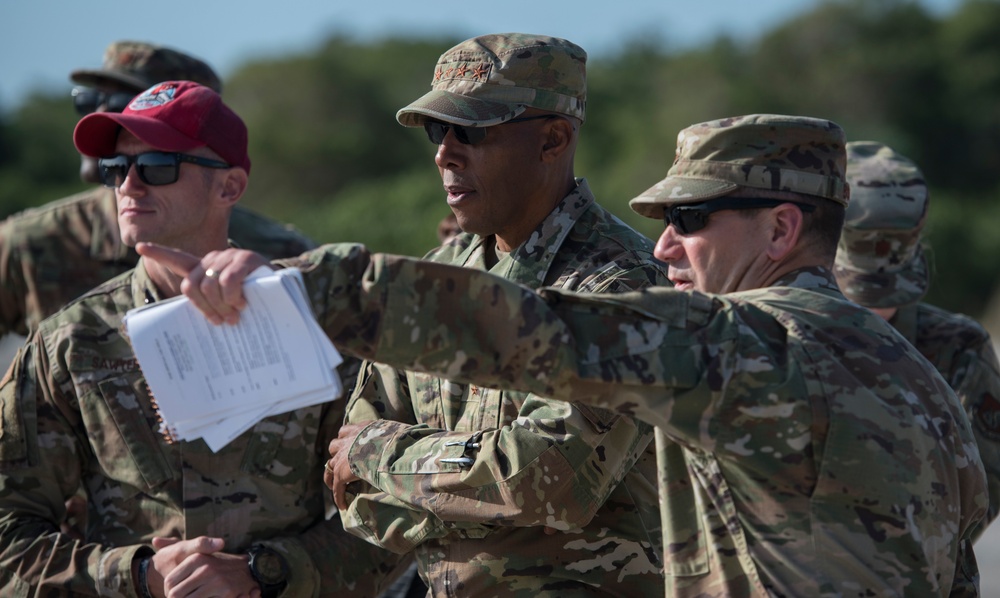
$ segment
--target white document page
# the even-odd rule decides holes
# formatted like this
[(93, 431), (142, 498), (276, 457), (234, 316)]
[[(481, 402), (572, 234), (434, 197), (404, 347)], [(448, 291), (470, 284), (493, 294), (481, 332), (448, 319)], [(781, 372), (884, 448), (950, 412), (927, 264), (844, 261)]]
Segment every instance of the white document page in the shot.
[(247, 280), (243, 289), (248, 302), (237, 325), (214, 325), (207, 321), (186, 298), (179, 297), (131, 311), (125, 319), (128, 335), (168, 431), (177, 440), (205, 437), (215, 451), (264, 417), (331, 400), (340, 395), (342, 388), (335, 367), (343, 360), (316, 322), (305, 298), (298, 269), (275, 272), (265, 268), (263, 274)]

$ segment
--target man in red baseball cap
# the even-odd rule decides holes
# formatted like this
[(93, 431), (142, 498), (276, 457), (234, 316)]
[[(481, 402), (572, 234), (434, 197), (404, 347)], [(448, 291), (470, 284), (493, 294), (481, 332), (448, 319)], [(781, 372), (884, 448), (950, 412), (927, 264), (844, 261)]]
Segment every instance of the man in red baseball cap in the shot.
[[(0, 446), (0, 595), (19, 593), (138, 596), (191, 595), (311, 595), (351, 591), (351, 596), (376, 596), (400, 558), (346, 533), (338, 518), (326, 519), (323, 479), (327, 445), (337, 434), (344, 416), (342, 400), (267, 418), (215, 453), (202, 440), (171, 443), (159, 435), (155, 407), (128, 340), (120, 333), (127, 310), (180, 294), (180, 278), (161, 265), (141, 258), (136, 268), (106, 282), (42, 322), (0, 386), (0, 413), (4, 414)], [(143, 240), (172, 245), (201, 256), (227, 248), (229, 216), (247, 186), (250, 167), (245, 124), (212, 89), (186, 80), (158, 83), (133, 99), (121, 113), (93, 113), (80, 120), (73, 140), (81, 153), (97, 158), (101, 181), (114, 190), (122, 239), (130, 247)], [(88, 525), (81, 542), (59, 531), (67, 499), (81, 487), (86, 489)]]
[[(67, 303), (103, 282), (134, 267), (139, 257), (132, 248), (122, 243), (118, 230), (116, 203), (113, 190), (96, 185), (80, 192), (10, 216), (0, 222), (0, 338), (0, 362), (5, 370), (17, 347), (39, 323)], [(78, 69), (71, 72), (73, 105), (81, 116), (97, 113), (120, 113), (140, 93), (159, 82), (181, 80), (197, 82), (221, 94), (222, 84), (214, 70), (202, 60), (175, 49), (147, 42), (124, 40), (109, 44), (100, 67)], [(228, 236), (237, 246), (258, 251), (273, 258), (295, 256), (315, 246), (315, 242), (288, 224), (276, 221), (238, 204), (230, 217)], [(95, 157), (81, 154), (80, 176), (83, 183), (101, 183)], [(3, 352), (4, 347), (13, 347), (9, 355)]]
[[(119, 230), (126, 245), (134, 246), (136, 242), (165, 237), (189, 245), (199, 254), (227, 248), (228, 214), (246, 189), (250, 165), (247, 149), (247, 130), (242, 120), (223, 103), (219, 95), (207, 87), (186, 80), (156, 84), (133, 99), (121, 113), (93, 113), (83, 118), (74, 129), (74, 142), (81, 153), (98, 158), (99, 175), (104, 185), (117, 189)], [(172, 288), (173, 282), (169, 275), (151, 272), (160, 289)], [(215, 183), (208, 190), (200, 185), (210, 179)]]

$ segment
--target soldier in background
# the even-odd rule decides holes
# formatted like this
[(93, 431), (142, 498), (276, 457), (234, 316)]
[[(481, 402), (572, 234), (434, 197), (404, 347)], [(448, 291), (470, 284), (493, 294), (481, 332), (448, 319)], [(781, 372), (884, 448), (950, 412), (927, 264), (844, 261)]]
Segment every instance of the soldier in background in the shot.
[[(322, 477), (327, 447), (343, 420), (343, 399), (268, 417), (215, 453), (202, 440), (170, 442), (159, 434), (156, 409), (128, 341), (122, 333), (122, 319), (128, 310), (179, 295), (180, 278), (143, 258), (136, 268), (103, 283), (41, 323), (0, 385), (0, 595), (92, 595), (162, 597), (174, 589), (175, 595), (250, 596), (375, 596), (400, 558), (347, 534), (337, 516), (329, 520)], [(94, 113), (80, 120), (73, 137), (82, 154), (98, 157), (102, 179), (116, 194), (122, 242), (156, 241), (181, 246), (197, 256), (228, 247), (229, 214), (246, 189), (250, 170), (246, 127), (213, 90), (189, 81), (159, 83), (134, 99), (122, 113)], [(89, 523), (81, 542), (59, 532), (65, 501), (81, 486), (86, 489)]]
[[(360, 431), (371, 419), (378, 438), (346, 438), (343, 445), (360, 451), (355, 462), (367, 484), (342, 515), (346, 528), (380, 546), (415, 556), (421, 577), (434, 595), (493, 596), (658, 595), (661, 591), (655, 464), (651, 427), (614, 412), (544, 399), (527, 393), (503, 392), (367, 362), (347, 410), (346, 429)], [(596, 203), (585, 179), (574, 177), (574, 158), (580, 128), (586, 116), (585, 50), (561, 38), (514, 33), (478, 36), (444, 52), (433, 70), (432, 90), (396, 113), (401, 125), (422, 128), (437, 149), (435, 159), (458, 230), (457, 235), (424, 259), (492, 272), (531, 287), (551, 285), (569, 289), (615, 293), (666, 283), (664, 267), (652, 258), (653, 244)]]
[[(971, 536), (987, 510), (986, 480), (970, 423), (955, 393), (919, 353), (881, 317), (843, 298), (832, 271), (848, 198), (844, 131), (831, 121), (798, 116), (747, 115), (693, 125), (679, 133), (675, 160), (665, 179), (630, 202), (636, 213), (665, 221), (655, 255), (667, 263), (673, 287), (622, 294), (577, 293), (555, 288), (532, 290), (489, 273), (404, 257), (372, 254), (361, 245), (328, 245), (281, 264), (299, 265), (320, 324), (343, 352), (484, 387), (510, 389), (616, 410), (656, 425), (667, 596), (976, 596), (979, 583)], [(244, 250), (227, 250), (201, 260), (157, 246), (140, 244), (138, 252), (188, 276), (184, 292), (214, 323), (236, 322), (243, 307), (242, 278), (267, 261)], [(399, 436), (378, 420), (362, 430), (349, 452), (335, 440), (326, 480), (340, 505), (361, 491), (373, 472), (377, 483), (396, 474), (395, 464), (378, 450), (389, 442), (420, 441), (419, 428)], [(503, 491), (493, 496), (428, 494), (425, 508), (437, 512), (464, 500), (504, 521)], [(431, 472), (479, 447), (473, 441), (426, 454), (422, 467)], [(513, 466), (498, 453), (496, 468)], [(527, 491), (513, 496), (527, 502), (535, 496)], [(207, 268), (224, 274), (206, 279)]]
[[(120, 239), (114, 191), (102, 185), (85, 192), (10, 216), (0, 224), (0, 336), (10, 333), (25, 335), (66, 303), (101, 283), (134, 267), (139, 256)], [(117, 41), (108, 46), (101, 68), (73, 71), (70, 78), (79, 86), (72, 91), (75, 108), (82, 116), (95, 112), (121, 112), (135, 95), (156, 83), (168, 80), (192, 80), (221, 93), (221, 83), (215, 72), (203, 61), (172, 49), (136, 41)], [(290, 257), (314, 247), (315, 243), (288, 225), (272, 221), (239, 205), (233, 212), (228, 236), (236, 246), (251, 249), (273, 257)], [(96, 159), (81, 155), (80, 177), (84, 182), (100, 184)]]
[(987, 331), (971, 318), (921, 302), (929, 287), (930, 277), (921, 237), (929, 206), (929, 191), (922, 172), (914, 162), (881, 143), (869, 141), (847, 143), (847, 178), (853, 191), (838, 249), (834, 272), (841, 290), (847, 298), (870, 309), (885, 319), (928, 359), (955, 391), (968, 413), (987, 475), (990, 499), (986, 519), (976, 536), (996, 517), (1000, 506), (1000, 368), (992, 341)]

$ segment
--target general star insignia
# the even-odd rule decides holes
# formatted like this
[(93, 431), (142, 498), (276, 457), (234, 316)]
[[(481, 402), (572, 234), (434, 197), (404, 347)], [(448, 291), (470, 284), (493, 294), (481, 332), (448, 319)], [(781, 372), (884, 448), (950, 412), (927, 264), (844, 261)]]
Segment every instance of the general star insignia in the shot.
[(455, 76), (458, 77), (464, 77), (468, 71), (468, 66), (464, 64), (459, 67), (460, 68), (455, 69)]
[(434, 77), (434, 81), (436, 81), (440, 80), (443, 74), (441, 69), (437, 69), (435, 72)]
[(482, 64), (478, 64), (473, 71), (473, 76), (478, 79), (484, 79), (486, 75), (489, 71), (488, 65)]

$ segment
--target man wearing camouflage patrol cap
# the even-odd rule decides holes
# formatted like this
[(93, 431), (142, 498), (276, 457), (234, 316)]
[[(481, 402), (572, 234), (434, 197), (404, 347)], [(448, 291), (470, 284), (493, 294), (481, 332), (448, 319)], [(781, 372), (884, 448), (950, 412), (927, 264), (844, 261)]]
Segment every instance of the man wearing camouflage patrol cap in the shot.
[(989, 509), (982, 529), (997, 516), (1000, 503), (1000, 368), (990, 335), (979, 323), (964, 315), (950, 312), (920, 301), (929, 288), (929, 270), (921, 239), (929, 208), (929, 190), (920, 168), (911, 160), (882, 143), (869, 141), (847, 143), (847, 178), (852, 188), (852, 197), (838, 249), (834, 271), (838, 284), (846, 297), (882, 316), (927, 358), (956, 392), (970, 418), (989, 483)]
[[(667, 596), (922, 596), (975, 595), (979, 580), (970, 537), (987, 509), (985, 476), (969, 421), (952, 389), (884, 319), (842, 297), (831, 272), (848, 194), (844, 131), (831, 121), (798, 116), (752, 115), (699, 123), (680, 132), (676, 158), (665, 179), (632, 202), (638, 213), (666, 221), (655, 251), (677, 286), (619, 295), (582, 294), (554, 288), (531, 290), (484, 272), (374, 253), (359, 245), (328, 245), (290, 261), (300, 267), (320, 324), (343, 351), (398, 367), (448, 376), (451, 380), (519, 391), (617, 410), (656, 425)], [(265, 259), (233, 249), (203, 261), (164, 248), (142, 244), (138, 252), (187, 275), (187, 295), (213, 322), (235, 322), (244, 303), (239, 282)], [(344, 459), (333, 458), (335, 495), (363, 464), (356, 459), (393, 432), (372, 427)], [(477, 500), (477, 508), (492, 512), (502, 494)], [(204, 279), (206, 267), (228, 272), (227, 280)], [(379, 476), (392, 476), (394, 464), (386, 459)]]
[[(106, 187), (98, 186), (87, 191), (10, 216), (0, 224), (0, 336), (9, 333), (24, 335), (67, 302), (106, 280), (134, 267), (138, 259), (134, 251), (122, 242), (119, 235), (114, 194)], [(79, 85), (73, 91), (74, 105), (81, 116), (96, 112), (120, 112), (135, 95), (156, 83), (169, 80), (192, 80), (221, 93), (221, 83), (215, 72), (203, 61), (173, 49), (144, 42), (118, 41), (107, 46), (101, 68), (72, 71), (71, 80)], [(234, 243), (276, 257), (293, 256), (315, 246), (314, 242), (288, 225), (277, 223), (243, 207), (237, 207), (232, 214), (229, 234)], [(96, 159), (81, 154), (81, 178), (84, 182), (100, 184)]]
[[(415, 554), (420, 574), (433, 594), (571, 596), (575, 594), (653, 596), (663, 590), (656, 544), (655, 458), (651, 427), (613, 412), (548, 400), (527, 393), (503, 392), (367, 362), (350, 404), (339, 444), (343, 452), (353, 451), (357, 474), (364, 481), (349, 504), (342, 502), (344, 527), (382, 547)], [(591, 292), (622, 292), (666, 283), (664, 268), (652, 258), (653, 244), (596, 203), (585, 179), (573, 176), (574, 153), (586, 106), (586, 52), (566, 39), (510, 32), (470, 38), (443, 53), (433, 71), (430, 91), (399, 111), (396, 119), (405, 126), (422, 127), (438, 149), (435, 157), (449, 205), (462, 232), (424, 259), (491, 272), (533, 288), (545, 285)]]
[[(229, 596), (302, 596), (333, 595), (374, 596), (399, 558), (346, 533), (337, 517), (328, 520), (322, 474), (328, 445), (343, 420), (344, 402), (333, 401), (268, 417), (215, 452), (201, 440), (173, 442), (159, 434), (156, 408), (122, 326), (126, 311), (179, 295), (179, 277), (142, 258), (135, 268), (97, 287), (41, 322), (0, 386), (0, 595)], [(200, 255), (226, 248), (229, 214), (247, 186), (250, 168), (245, 124), (212, 89), (189, 81), (158, 83), (134, 99), (121, 113), (98, 112), (82, 118), (73, 139), (79, 152), (98, 158), (103, 181), (117, 195), (122, 242), (156, 241), (179, 246)], [(88, 524), (79, 542), (59, 530), (66, 500), (81, 487), (86, 489)]]

